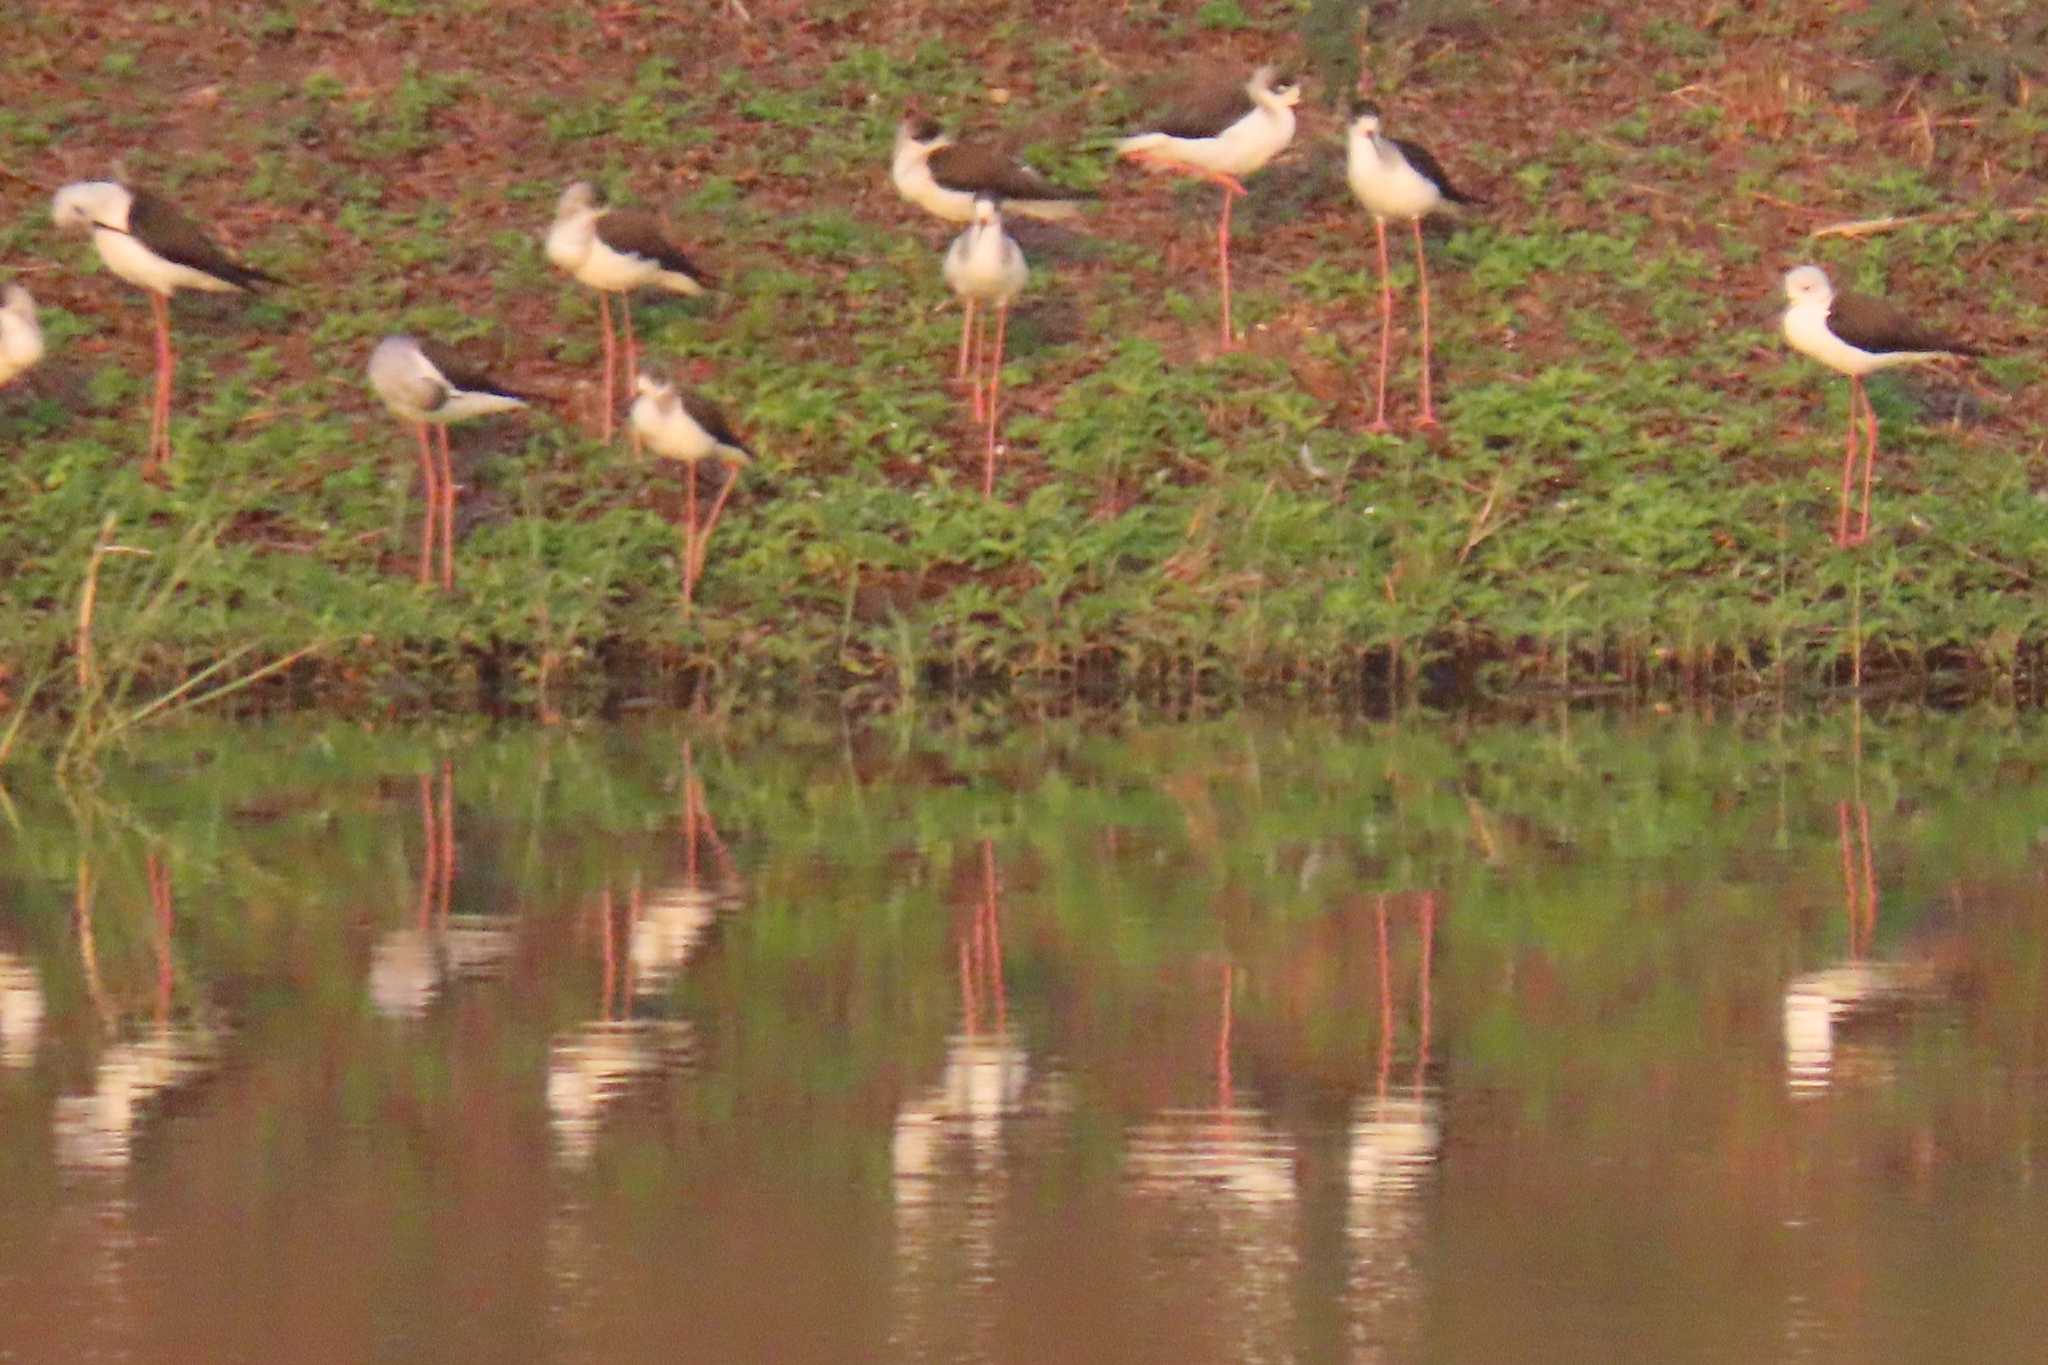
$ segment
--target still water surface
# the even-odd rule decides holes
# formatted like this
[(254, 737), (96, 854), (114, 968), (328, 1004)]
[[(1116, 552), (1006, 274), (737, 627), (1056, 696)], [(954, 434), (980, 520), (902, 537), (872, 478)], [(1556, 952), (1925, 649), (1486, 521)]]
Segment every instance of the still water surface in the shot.
[(391, 733), (342, 726), (195, 730), (161, 738), (86, 791), (11, 768), (0, 832), (0, 1359), (32, 1361), (976, 1361), (2027, 1360), (2048, 1349), (2048, 1196), (2035, 1177), (2048, 1094), (2048, 730), (1983, 715), (1795, 722), (1554, 716), (1517, 722), (1108, 724), (855, 731), (785, 722), (771, 738), (644, 727), (585, 733)]

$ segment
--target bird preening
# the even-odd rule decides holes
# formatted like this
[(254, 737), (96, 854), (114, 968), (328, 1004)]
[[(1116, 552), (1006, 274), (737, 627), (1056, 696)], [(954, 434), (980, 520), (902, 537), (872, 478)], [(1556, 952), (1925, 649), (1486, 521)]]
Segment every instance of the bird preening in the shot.
[[(754, 452), (734, 430), (721, 407), (702, 394), (643, 373), (636, 376), (637, 395), (628, 418), (644, 445), (655, 454), (685, 466), (686, 494), (682, 521), (681, 600), (686, 616), (692, 608), (697, 582), (701, 576), (709, 540), (738, 476), (738, 470), (752, 461)], [(707, 518), (698, 526), (698, 465), (709, 457), (721, 466), (724, 478)]]
[[(367, 373), (373, 389), (393, 414), (415, 425), (427, 508), (422, 534), (418, 574), (421, 585), (432, 583), (435, 548), (440, 550), (440, 581), (444, 591), (454, 587), (453, 525), (456, 487), (453, 477), (448, 428), (455, 421), (527, 407), (531, 398), (491, 379), (438, 344), (396, 334), (380, 341), (371, 354)], [(430, 427), (438, 433), (438, 452), (429, 434)]]

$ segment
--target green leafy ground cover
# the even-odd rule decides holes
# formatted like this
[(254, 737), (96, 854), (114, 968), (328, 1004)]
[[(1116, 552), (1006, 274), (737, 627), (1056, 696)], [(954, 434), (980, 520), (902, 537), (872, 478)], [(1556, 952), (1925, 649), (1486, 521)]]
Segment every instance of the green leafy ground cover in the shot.
[[(2042, 34), (2017, 2), (1929, 19), (1918, 6), (1469, 4), (1440, 0), (1367, 10), (1323, 0), (985, 6), (758, 0), (747, 22), (720, 6), (358, 3), (43, 8), (22, 20), (0, 132), (0, 267), (36, 290), (54, 347), (35, 379), (0, 396), (0, 663), (11, 700), (69, 707), (81, 579), (105, 516), (132, 554), (105, 559), (94, 632), (132, 696), (157, 694), (241, 648), (237, 670), (321, 645), (243, 699), (380, 708), (503, 705), (574, 711), (632, 702), (1006, 686), (1220, 692), (1805, 691), (1859, 681), (2034, 693), (2043, 631), (2048, 411), (2035, 339), (2048, 312)], [(595, 300), (548, 269), (538, 245), (556, 193), (572, 177), (660, 211), (728, 284), (717, 297), (635, 310), (658, 363), (708, 362), (715, 392), (764, 453), (722, 526), (692, 619), (677, 611), (679, 477), (590, 437), (597, 355)], [(937, 269), (949, 231), (896, 200), (884, 172), (892, 127), (910, 101), (1106, 195), (1081, 232), (1019, 229), (1036, 274), (1012, 327), (1006, 454), (995, 503), (977, 496), (975, 434), (945, 380), (958, 321)], [(1378, 323), (1368, 224), (1342, 184), (1340, 115), (1360, 71), (1401, 134), (1429, 142), (1492, 209), (1432, 234), (1443, 432), (1364, 434)], [(177, 462), (167, 489), (140, 481), (149, 344), (143, 301), (48, 224), (47, 193), (121, 159), (291, 286), (258, 300), (181, 298)], [(1301, 135), (1236, 212), (1239, 353), (1214, 354), (1213, 194), (1111, 165), (1107, 145), (1160, 74), (1279, 58), (1311, 74)], [(1847, 387), (1777, 342), (1778, 274), (1805, 259), (1965, 331), (1997, 353), (1975, 369), (1886, 376), (1871, 387), (1885, 431), (1872, 544), (1846, 554), (1828, 540)], [(479, 423), (458, 432), (460, 590), (445, 597), (411, 581), (419, 504), (412, 447), (361, 382), (369, 346), (395, 329), (440, 335), (551, 402), (531, 420)], [(1413, 412), (1412, 262), (1401, 263), (1396, 414)], [(1868, 237), (1810, 237), (1829, 222), (1921, 214)]]

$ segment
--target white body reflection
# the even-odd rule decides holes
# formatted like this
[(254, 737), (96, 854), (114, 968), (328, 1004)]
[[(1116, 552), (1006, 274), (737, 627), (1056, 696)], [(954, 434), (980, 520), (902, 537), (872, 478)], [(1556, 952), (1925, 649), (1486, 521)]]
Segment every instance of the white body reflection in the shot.
[(1131, 1131), (1126, 1142), (1125, 1174), (1142, 1186), (1176, 1187), (1202, 1195), (1225, 1196), (1248, 1205), (1291, 1205), (1297, 1197), (1295, 1141), (1269, 1128), (1263, 1110), (1236, 1107), (1216, 1110), (1169, 1110)]
[[(1795, 1096), (1812, 1096), (1825, 1092), (1840, 1073), (1849, 1070), (1839, 1034), (1842, 1026), (1858, 1015), (1870, 1015), (1902, 1007), (1933, 992), (1936, 984), (1931, 968), (1917, 964), (1862, 960), (1845, 962), (1792, 980), (1784, 994), (1784, 1034), (1788, 1087)], [(1881, 1080), (1890, 1070), (1880, 1053), (1861, 1055), (1856, 1070)]]
[(957, 1152), (967, 1159), (957, 1167), (984, 1178), (1000, 1173), (1002, 1124), (1022, 1109), (1030, 1076), (1027, 1054), (1005, 1036), (958, 1035), (949, 1042), (945, 1067), (937, 1086), (899, 1111), (892, 1132), (892, 1162), (898, 1206), (923, 1204), (933, 1198), (933, 1183), (947, 1164), (948, 1154)]
[(378, 1014), (396, 1020), (415, 1020), (426, 1014), (449, 980), (487, 980), (501, 975), (517, 943), (509, 919), (497, 916), (468, 914), (447, 916), (434, 928), (404, 926), (387, 931), (372, 947), (367, 980), (368, 999)]
[(647, 1000), (664, 996), (701, 946), (715, 917), (720, 897), (709, 887), (695, 881), (685, 881), (657, 890), (642, 901), (628, 938), (628, 954), (633, 973), (635, 997)]
[(168, 1095), (211, 1072), (218, 1063), (221, 1038), (213, 1029), (197, 1026), (160, 1026), (147, 1036), (109, 1046), (97, 1067), (91, 1093), (58, 1099), (54, 1119), (57, 1159), (60, 1165), (83, 1170), (119, 1170), (130, 1163), (135, 1136)]
[(590, 1163), (605, 1112), (636, 1085), (653, 1078), (687, 1071), (693, 1060), (693, 1037), (687, 1022), (666, 1020), (593, 1020), (561, 1035), (550, 1045), (545, 1096), (557, 1154), (562, 1163), (579, 1168)]
[(35, 970), (13, 953), (0, 952), (0, 1065), (18, 1069), (32, 1065), (39, 1046), (47, 1009), (45, 997)]
[(428, 930), (404, 926), (387, 932), (372, 946), (368, 976), (368, 995), (377, 1013), (392, 1019), (415, 1019), (425, 1014), (441, 987), (442, 966)]
[(1349, 1181), (1353, 1200), (1410, 1193), (1428, 1176), (1439, 1155), (1441, 1140), (1437, 1101), (1428, 1095), (1359, 1100), (1350, 1130)]

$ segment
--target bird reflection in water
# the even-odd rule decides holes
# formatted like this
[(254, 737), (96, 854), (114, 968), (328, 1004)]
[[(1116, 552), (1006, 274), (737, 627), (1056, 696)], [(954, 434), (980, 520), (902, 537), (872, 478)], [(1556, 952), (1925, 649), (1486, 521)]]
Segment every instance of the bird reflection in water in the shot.
[(36, 971), (30, 964), (14, 953), (0, 950), (0, 1065), (11, 1070), (25, 1069), (33, 1065), (40, 1045), (47, 1008), (46, 998)]
[(1056, 1076), (1034, 1074), (1028, 1053), (1011, 1031), (1003, 936), (1004, 889), (994, 842), (984, 837), (966, 868), (969, 887), (954, 931), (961, 1023), (947, 1043), (942, 1071), (935, 1084), (899, 1107), (890, 1135), (900, 1302), (891, 1346), (903, 1357), (932, 1355), (936, 1343), (967, 1329), (978, 1334), (991, 1329), (984, 1315), (959, 1316), (956, 1294), (961, 1286), (985, 1291), (995, 1283), (998, 1212), (1009, 1185), (1007, 1133), (1014, 1125), (1059, 1113), (1069, 1105), (1063, 1084)]
[(661, 1001), (701, 947), (720, 912), (738, 906), (743, 891), (730, 854), (717, 829), (695, 767), (690, 743), (683, 744), (683, 811), (678, 832), (685, 862), (680, 876), (642, 896), (638, 878), (632, 883), (630, 912), (629, 961), (634, 997), (645, 1002)]
[[(610, 885), (602, 891), (596, 913), (600, 956), (599, 1016), (558, 1034), (550, 1046), (546, 1095), (557, 1157), (566, 1167), (581, 1168), (591, 1164), (605, 1113), (637, 1087), (655, 1078), (687, 1072), (694, 1064), (694, 1038), (689, 1021), (638, 1012), (662, 1009), (678, 977), (701, 950), (722, 903), (738, 900), (738, 877), (711, 815), (688, 742), (683, 745), (683, 813), (679, 832), (684, 866), (680, 879), (643, 896), (639, 874), (634, 874), (622, 918)], [(708, 884), (703, 871), (707, 849), (719, 880)]]
[(1415, 994), (1416, 1042), (1411, 1078), (1404, 1092), (1393, 1087), (1392, 1076), (1396, 1019), (1389, 947), (1389, 895), (1382, 893), (1374, 899), (1380, 1015), (1380, 1041), (1373, 1097), (1356, 1102), (1351, 1130), (1350, 1179), (1353, 1201), (1411, 1189), (1436, 1159), (1441, 1143), (1438, 1102), (1427, 1084), (1433, 1021), (1432, 980), (1439, 901), (1432, 889), (1403, 898), (1413, 901), (1419, 941)]
[(181, 1017), (174, 1007), (176, 976), (173, 942), (175, 916), (170, 865), (162, 849), (152, 846), (145, 854), (145, 878), (152, 919), (151, 945), (154, 965), (148, 1026), (132, 1037), (118, 1037), (127, 1030), (123, 1009), (101, 973), (95, 930), (97, 883), (92, 857), (81, 852), (74, 899), (74, 925), (87, 992), (109, 1033), (118, 1036), (99, 1056), (90, 1092), (58, 1098), (53, 1116), (55, 1146), (58, 1165), (80, 1172), (115, 1172), (129, 1167), (136, 1138), (172, 1093), (195, 1083), (218, 1067), (222, 1039), (218, 1028), (195, 1012)]
[(502, 973), (516, 947), (509, 915), (453, 913), (453, 885), (458, 864), (455, 830), (455, 783), (452, 759), (443, 759), (435, 771), (417, 776), (422, 847), (413, 922), (388, 929), (371, 948), (367, 987), (373, 1009), (389, 1019), (408, 1020), (424, 1016), (450, 980), (492, 979)]
[(968, 1202), (982, 1207), (992, 1197), (988, 1183), (1001, 1177), (1003, 1122), (1023, 1109), (1031, 1073), (1027, 1054), (1010, 1033), (1003, 958), (1001, 881), (992, 840), (979, 841), (977, 889), (956, 940), (962, 1027), (948, 1042), (943, 1072), (935, 1086), (899, 1110), (892, 1132), (892, 1159), (898, 1210), (920, 1207), (933, 1199), (935, 1183), (947, 1174), (947, 1153), (962, 1155), (972, 1181)]
[(1794, 978), (1785, 988), (1783, 1010), (1787, 1085), (1793, 1097), (1817, 1097), (1850, 1070), (1880, 1080), (1891, 1071), (1883, 1050), (1873, 1048), (1847, 1053), (1841, 1033), (1853, 1022), (1892, 1014), (1932, 995), (1938, 986), (1938, 967), (1926, 959), (1883, 960), (1873, 956), (1881, 897), (1873, 854), (1869, 806), (1859, 797), (1837, 802), (1836, 819), (1844, 911), (1847, 923), (1847, 957), (1834, 965)]

